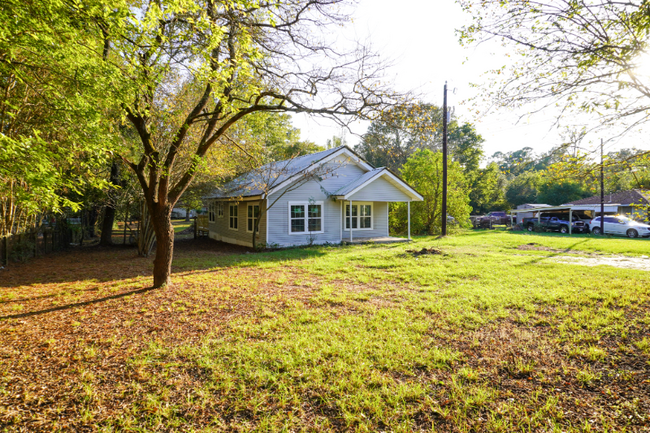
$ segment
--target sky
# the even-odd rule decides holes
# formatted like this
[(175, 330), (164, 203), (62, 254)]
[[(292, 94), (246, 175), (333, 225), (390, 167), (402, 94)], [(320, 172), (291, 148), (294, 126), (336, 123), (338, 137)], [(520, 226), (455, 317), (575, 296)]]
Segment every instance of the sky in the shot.
[[(484, 146), (485, 156), (490, 156), (496, 152), (511, 152), (527, 146), (532, 148), (538, 153), (544, 153), (563, 142), (561, 132), (553, 125), (555, 118), (551, 111), (529, 115), (524, 112), (515, 112), (503, 110), (477, 114), (476, 109), (468, 100), (475, 96), (477, 89), (470, 87), (470, 83), (479, 84), (486, 83), (488, 78), (483, 74), (490, 69), (500, 67), (508, 63), (507, 52), (499, 46), (482, 45), (466, 48), (460, 45), (455, 30), (470, 22), (471, 18), (452, 0), (359, 0), (350, 31), (358, 40), (369, 40), (373, 48), (393, 64), (387, 74), (398, 90), (415, 90), (422, 95), (422, 101), (442, 106), (444, 83), (448, 82), (450, 103), (461, 121), (473, 123), (485, 140)], [(294, 126), (301, 129), (301, 138), (324, 146), (328, 138), (342, 135), (340, 127), (321, 119), (313, 119), (306, 115), (294, 116)], [(368, 122), (357, 122), (352, 127), (352, 135), (347, 131), (345, 137), (349, 146), (357, 144), (368, 126)], [(622, 147), (633, 147), (618, 140), (607, 144), (606, 151)]]

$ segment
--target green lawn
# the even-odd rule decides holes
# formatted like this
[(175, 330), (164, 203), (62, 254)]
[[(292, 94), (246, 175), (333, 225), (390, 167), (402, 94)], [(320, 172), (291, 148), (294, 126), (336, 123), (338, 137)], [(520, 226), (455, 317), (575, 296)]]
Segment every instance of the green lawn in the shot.
[[(558, 256), (593, 257), (612, 254), (641, 257), (650, 252), (650, 241), (476, 230), (444, 239), (418, 238), (412, 244), (313, 247), (255, 254), (221, 254), (206, 240), (176, 248), (173, 289), (129, 293), (150, 283), (150, 261), (134, 259), (130, 250), (103, 250), (77, 258), (74, 253), (48, 264), (51, 273), (34, 273), (18, 267), (0, 287), (0, 346), (0, 425), (28, 430), (173, 431), (409, 431), (507, 432), (648, 431), (650, 427), (650, 272), (604, 266), (589, 267), (556, 262)], [(405, 251), (435, 248), (442, 254), (414, 255)], [(54, 312), (25, 315), (58, 307)]]
[(172, 223), (174, 228), (174, 232), (177, 233), (181, 232), (189, 228), (189, 227), (193, 227), (194, 223), (193, 221), (177, 220), (173, 220)]

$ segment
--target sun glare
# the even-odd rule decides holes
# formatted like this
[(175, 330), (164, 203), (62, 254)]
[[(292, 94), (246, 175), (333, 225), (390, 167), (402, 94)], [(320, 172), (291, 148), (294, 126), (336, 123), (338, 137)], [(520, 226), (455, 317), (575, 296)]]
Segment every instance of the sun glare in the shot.
[(643, 78), (650, 79), (650, 52), (643, 52), (636, 58), (634, 70), (636, 75)]

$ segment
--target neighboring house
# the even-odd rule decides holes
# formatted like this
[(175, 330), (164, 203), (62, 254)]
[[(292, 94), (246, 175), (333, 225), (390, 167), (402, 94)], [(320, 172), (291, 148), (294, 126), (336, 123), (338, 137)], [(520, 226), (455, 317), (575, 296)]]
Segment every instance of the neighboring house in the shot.
[[(605, 214), (616, 214), (627, 215), (636, 220), (643, 220), (648, 218), (648, 210), (650, 203), (650, 191), (646, 190), (632, 189), (634, 190), (623, 191), (604, 195), (604, 210)], [(573, 211), (582, 210), (589, 214), (592, 218), (599, 214), (601, 201), (600, 195), (574, 201), (565, 204), (562, 206), (570, 206)]]
[(332, 149), (266, 165), (237, 178), (206, 198), (208, 208), (209, 236), (214, 239), (239, 245), (253, 246), (252, 238), (256, 220), (259, 219), (259, 228), (256, 232), (256, 243), (284, 246), (331, 243), (364, 239), (389, 237), (388, 211), (390, 202), (407, 202), (422, 201), (422, 196), (399, 177), (386, 168), (375, 168), (345, 145)]

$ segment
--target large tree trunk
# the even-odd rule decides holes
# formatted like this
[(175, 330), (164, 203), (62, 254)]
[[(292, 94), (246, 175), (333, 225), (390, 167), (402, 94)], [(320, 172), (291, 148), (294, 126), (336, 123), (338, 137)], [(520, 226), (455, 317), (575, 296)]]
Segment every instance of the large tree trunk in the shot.
[[(113, 227), (116, 213), (115, 202), (115, 198), (113, 193), (109, 193), (109, 202), (105, 208), (102, 225), (100, 244), (105, 246), (112, 245), (112, 239)], [(120, 163), (115, 159), (111, 167), (110, 181), (113, 186), (120, 186)]]
[(160, 287), (171, 286), (171, 267), (173, 255), (174, 237), (174, 231), (171, 219), (171, 207), (166, 207), (151, 214), (151, 218), (156, 236), (156, 253), (154, 261), (154, 268), (153, 273), (154, 281), (153, 285), (157, 288)]
[(99, 244), (105, 246), (109, 246), (113, 244), (112, 239), (113, 230), (113, 226), (115, 218), (116, 210), (113, 205), (110, 204), (105, 207), (104, 212), (102, 223), (101, 236)]

